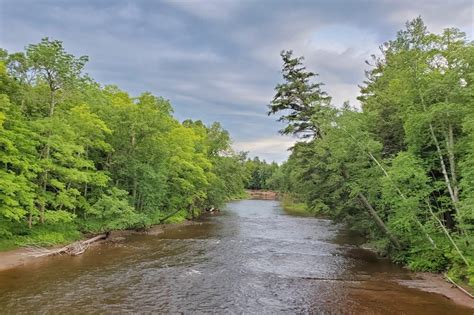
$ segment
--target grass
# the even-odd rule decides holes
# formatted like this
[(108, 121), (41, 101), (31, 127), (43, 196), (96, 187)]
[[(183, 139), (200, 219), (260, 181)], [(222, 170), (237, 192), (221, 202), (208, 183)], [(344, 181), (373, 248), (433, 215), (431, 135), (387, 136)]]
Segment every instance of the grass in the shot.
[(5, 251), (12, 250), (18, 248), (18, 246), (15, 241), (14, 239), (0, 239), (0, 251)]
[(249, 199), (250, 198), (250, 194), (246, 191), (244, 191), (239, 194), (232, 196), (227, 200), (229, 201), (233, 201)]
[(15, 223), (11, 223), (15, 230), (16, 234), (4, 235), (0, 240), (0, 251), (6, 251), (15, 249), (24, 246), (39, 246), (44, 247), (62, 244), (66, 244), (80, 239), (82, 235), (76, 228), (75, 224), (59, 225), (53, 225), (35, 226), (35, 228), (30, 230), (26, 226)]
[(293, 197), (291, 195), (287, 194), (283, 194), (281, 198), (281, 204), (283, 208), (288, 214), (300, 216), (311, 216), (313, 215), (308, 208), (305, 203), (299, 202)]

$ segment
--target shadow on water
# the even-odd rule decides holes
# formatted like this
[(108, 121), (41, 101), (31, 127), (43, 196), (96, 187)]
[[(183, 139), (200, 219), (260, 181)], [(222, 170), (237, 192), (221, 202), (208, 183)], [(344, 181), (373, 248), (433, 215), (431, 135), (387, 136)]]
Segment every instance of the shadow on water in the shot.
[(373, 253), (357, 248), (358, 240), (347, 231), (327, 220), (304, 217), (296, 217), (285, 214), (277, 201), (245, 200), (229, 203), (221, 215), (202, 218), (201, 223), (168, 230), (158, 236), (134, 235), (121, 242), (96, 247), (77, 257), (57, 257), (6, 272), (0, 273), (0, 309), (6, 313), (110, 313), (139, 312), (180, 313), (352, 313), (387, 314), (409, 313), (424, 314), (471, 314), (469, 310), (455, 305), (441, 296), (403, 287), (392, 280), (410, 278), (410, 273), (386, 260), (378, 259)]

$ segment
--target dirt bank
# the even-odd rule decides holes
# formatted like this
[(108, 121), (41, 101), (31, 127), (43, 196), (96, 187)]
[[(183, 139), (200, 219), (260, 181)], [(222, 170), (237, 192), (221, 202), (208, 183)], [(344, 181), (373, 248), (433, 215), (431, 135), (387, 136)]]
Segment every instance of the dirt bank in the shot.
[[(16, 267), (50, 258), (52, 256), (38, 257), (32, 256), (32, 248), (18, 248), (18, 249), (2, 252), (0, 252), (0, 271), (11, 269)], [(117, 242), (123, 240), (126, 236), (134, 234), (141, 234), (158, 235), (162, 233), (166, 230), (172, 229), (188, 225), (201, 224), (201, 223), (193, 221), (182, 221), (184, 222), (173, 224), (165, 224), (152, 226), (151, 228), (141, 231), (127, 230), (112, 231), (106, 239), (95, 242), (90, 246), (96, 246), (108, 242)], [(61, 248), (65, 244), (47, 248), (52, 250)]]
[(439, 274), (425, 273), (416, 273), (416, 279), (410, 280), (400, 280), (397, 282), (411, 288), (415, 288), (423, 291), (435, 293), (440, 294), (453, 301), (454, 303), (472, 308), (474, 310), (474, 300), (443, 278), (443, 276)]
[(250, 196), (251, 199), (257, 199), (270, 200), (274, 200), (278, 199), (278, 193), (273, 191), (261, 190), (247, 190), (247, 192)]

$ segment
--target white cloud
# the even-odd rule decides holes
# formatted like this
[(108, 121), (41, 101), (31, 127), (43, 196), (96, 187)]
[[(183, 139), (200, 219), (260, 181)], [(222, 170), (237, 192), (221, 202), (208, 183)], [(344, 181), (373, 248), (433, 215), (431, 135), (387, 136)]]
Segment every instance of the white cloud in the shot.
[(274, 136), (276, 137), (262, 138), (258, 138), (254, 140), (244, 141), (238, 141), (233, 144), (234, 149), (238, 151), (249, 151), (251, 156), (258, 156), (266, 158), (271, 156), (273, 160), (277, 162), (281, 162), (285, 160), (289, 154), (289, 149), (296, 143), (296, 139), (291, 137), (285, 136)]

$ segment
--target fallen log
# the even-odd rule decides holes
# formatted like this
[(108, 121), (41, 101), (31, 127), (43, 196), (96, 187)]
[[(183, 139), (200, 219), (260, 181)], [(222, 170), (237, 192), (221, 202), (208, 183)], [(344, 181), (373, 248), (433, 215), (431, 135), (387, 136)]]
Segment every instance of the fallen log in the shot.
[(165, 223), (163, 222), (170, 218), (182, 210), (180, 209), (177, 210), (169, 214), (163, 218), (159, 220), (159, 222), (160, 224)]
[(36, 257), (43, 257), (47, 256), (67, 254), (73, 256), (81, 255), (91, 244), (100, 240), (107, 238), (107, 234), (101, 234), (92, 238), (82, 241), (78, 241), (68, 245), (61, 248), (53, 249), (48, 249), (40, 247), (30, 247), (26, 255)]
[(100, 240), (107, 238), (107, 234), (102, 234), (81, 242), (84, 245), (88, 245), (97, 241)]

